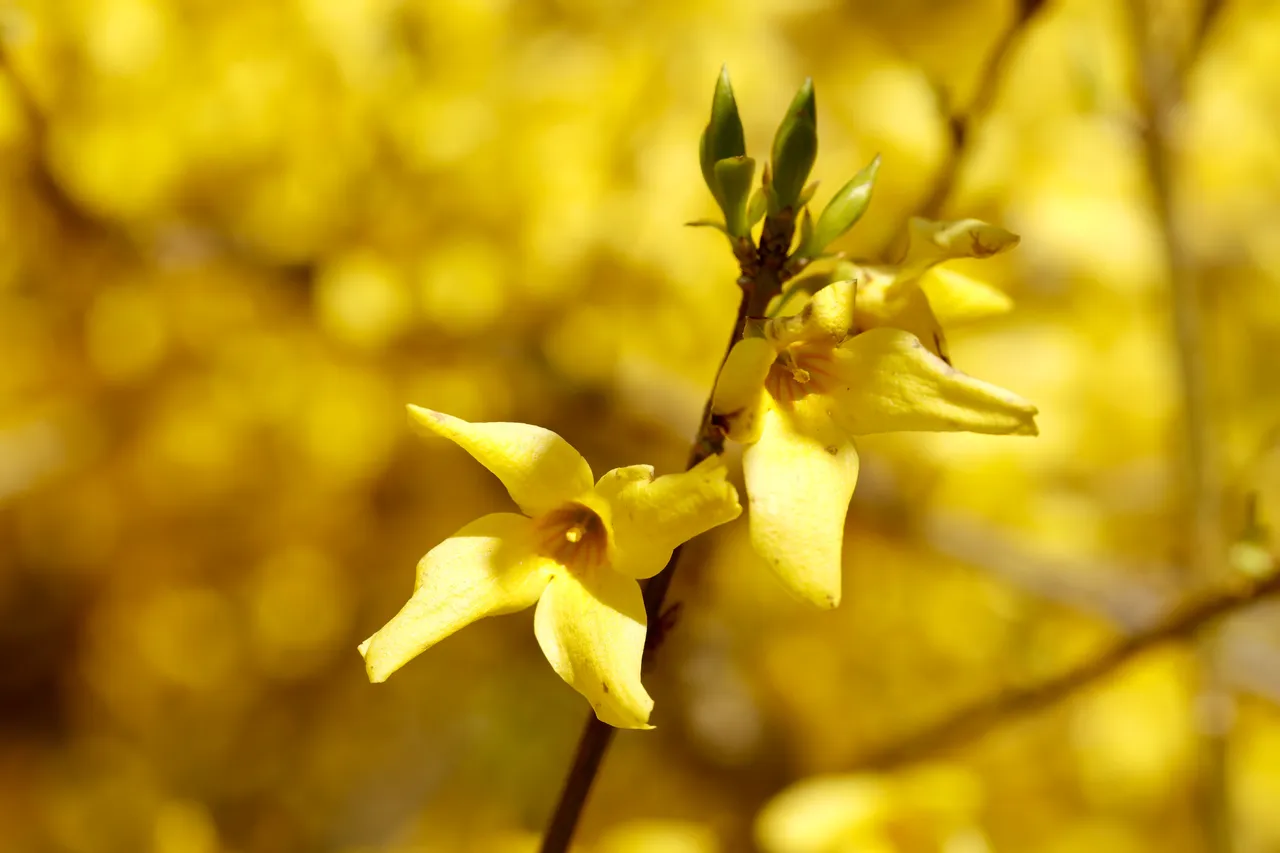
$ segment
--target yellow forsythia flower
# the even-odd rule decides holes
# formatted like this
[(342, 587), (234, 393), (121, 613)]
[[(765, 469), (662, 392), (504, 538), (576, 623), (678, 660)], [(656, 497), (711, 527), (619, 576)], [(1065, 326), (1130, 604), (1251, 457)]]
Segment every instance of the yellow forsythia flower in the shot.
[(749, 337), (734, 345), (717, 385), (712, 410), (726, 426), (730, 438), (748, 444), (742, 458), (750, 508), (750, 535), (753, 546), (792, 591), (819, 606), (835, 607), (840, 601), (840, 559), (844, 521), (859, 469), (853, 436), (890, 431), (966, 431), (995, 434), (1036, 434), (1035, 407), (1015, 394), (958, 372), (944, 359), (938, 323), (917, 283), (922, 273), (947, 258), (989, 255), (1016, 242), (1014, 235), (975, 220), (947, 223), (913, 222), (913, 248), (895, 274), (881, 273), (890, 283), (866, 303), (859, 281), (836, 281), (818, 291), (799, 313), (767, 321), (763, 337)]
[[(948, 261), (966, 258), (987, 258), (1017, 246), (1019, 238), (1010, 232), (978, 220), (936, 221), (916, 217), (910, 220), (908, 249), (902, 262), (892, 265), (857, 264), (845, 261), (836, 266), (833, 278), (858, 282), (853, 327), (860, 331), (889, 325), (912, 333), (933, 353), (947, 359), (943, 326), (952, 327), (1008, 312), (1014, 303), (1005, 293), (985, 282), (947, 266)], [(777, 297), (772, 317), (781, 307), (794, 314), (804, 305), (798, 294), (785, 293)]]
[(461, 628), (483, 617), (519, 610), (537, 603), (534, 634), (556, 673), (588, 699), (601, 721), (618, 727), (646, 728), (653, 703), (641, 683), (641, 664), (647, 618), (637, 580), (659, 573), (677, 545), (740, 514), (738, 499), (719, 457), (708, 459), (690, 471), (655, 478), (651, 465), (636, 465), (610, 471), (596, 482), (584, 457), (558, 435), (541, 427), (516, 423), (474, 423), (410, 405), (412, 421), (427, 432), (454, 441), (500, 479), (522, 512), (485, 515), (428, 552), (419, 563), (414, 593), (400, 613), (360, 646), (371, 681), (381, 682), (414, 657)]

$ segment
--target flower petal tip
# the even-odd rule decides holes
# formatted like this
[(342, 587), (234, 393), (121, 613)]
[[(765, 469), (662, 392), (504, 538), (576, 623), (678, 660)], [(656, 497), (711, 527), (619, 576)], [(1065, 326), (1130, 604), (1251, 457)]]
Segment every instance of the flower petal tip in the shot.
[(444, 422), (449, 417), (442, 413), (412, 404), (407, 404), (406, 409), (412, 420), (429, 428)]
[(366, 675), (371, 684), (384, 683), (390, 675), (395, 671), (396, 667), (387, 667), (376, 653), (371, 659), (369, 652), (374, 637), (370, 637), (359, 645), (358, 650), (365, 662)]
[(824, 586), (818, 583), (807, 583), (800, 585), (782, 579), (788, 590), (795, 598), (820, 610), (834, 610), (840, 605), (842, 598), (842, 592), (839, 586), (833, 589)]
[(839, 590), (833, 591), (815, 591), (805, 596), (806, 600), (822, 610), (833, 610), (839, 607), (841, 599), (841, 594)]
[(624, 714), (602, 713), (602, 708), (594, 708), (595, 714), (600, 721), (615, 728), (620, 729), (643, 731), (653, 730), (655, 726), (649, 723), (652, 706), (650, 703), (650, 710), (645, 713), (643, 717), (639, 716), (629, 716)]

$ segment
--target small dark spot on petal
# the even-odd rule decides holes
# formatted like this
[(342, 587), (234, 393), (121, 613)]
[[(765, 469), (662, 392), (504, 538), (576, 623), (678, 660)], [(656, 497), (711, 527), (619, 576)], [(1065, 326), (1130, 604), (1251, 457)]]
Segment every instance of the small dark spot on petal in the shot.
[(824, 447), (825, 452), (833, 456), (838, 455), (839, 450), (837, 446), (833, 445), (828, 445)]
[(607, 683), (602, 681), (602, 685), (603, 691), (607, 695), (610, 691)]
[(943, 342), (939, 334), (935, 332), (933, 335), (934, 344), (940, 358), (949, 366), (951, 365), (951, 361), (944, 348)]

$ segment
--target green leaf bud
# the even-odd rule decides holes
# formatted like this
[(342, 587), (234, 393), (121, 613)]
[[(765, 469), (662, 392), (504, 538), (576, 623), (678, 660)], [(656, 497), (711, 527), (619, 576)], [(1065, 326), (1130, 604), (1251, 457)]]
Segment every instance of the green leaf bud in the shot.
[(816, 157), (817, 149), (816, 108), (812, 80), (807, 78), (795, 96), (775, 136), (772, 151), (774, 209), (794, 208), (803, 190)]
[(709, 122), (702, 134), (700, 150), (700, 164), (704, 179), (716, 200), (721, 201), (720, 191), (715, 181), (714, 168), (716, 163), (724, 159), (744, 156), (746, 152), (744, 133), (726, 66), (721, 69), (714, 91)]
[(740, 237), (749, 235), (751, 226), (748, 215), (748, 202), (752, 189), (755, 165), (754, 159), (743, 156), (738, 156), (720, 160), (714, 166), (714, 177), (720, 192), (720, 201), (725, 217), (727, 232), (732, 236)]
[(757, 188), (752, 194), (748, 204), (747, 214), (748, 228), (752, 228), (762, 219), (766, 212), (768, 201), (767, 197), (768, 191), (763, 188)]
[(796, 208), (804, 207), (811, 201), (819, 186), (819, 181), (814, 181), (807, 185), (800, 194), (796, 202)]
[(814, 225), (812, 215), (807, 207), (804, 209), (799, 228), (799, 239), (795, 253), (797, 256), (806, 257), (811, 257), (814, 253), (810, 247), (813, 241)]
[(838, 238), (852, 228), (864, 213), (868, 206), (882, 160), (878, 155), (833, 196), (821, 213), (816, 224), (811, 244), (807, 247), (811, 256), (819, 254)]

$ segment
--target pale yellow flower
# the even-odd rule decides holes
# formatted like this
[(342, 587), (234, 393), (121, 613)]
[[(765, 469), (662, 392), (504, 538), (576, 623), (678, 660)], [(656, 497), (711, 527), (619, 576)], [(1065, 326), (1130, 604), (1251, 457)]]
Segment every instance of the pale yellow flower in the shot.
[(400, 613), (360, 646), (371, 681), (381, 682), (414, 657), (466, 625), (487, 616), (516, 611), (537, 603), (534, 634), (556, 673), (588, 699), (600, 720), (618, 727), (646, 728), (653, 703), (640, 681), (641, 665), (647, 618), (637, 581), (660, 572), (677, 545), (740, 514), (738, 499), (717, 456), (687, 472), (656, 477), (648, 464), (614, 469), (595, 482), (587, 461), (561, 437), (541, 427), (516, 423), (474, 423), (410, 405), (412, 421), (426, 432), (454, 441), (499, 478), (523, 513), (496, 513), (482, 517), (432, 549), (419, 563), (414, 593)]
[(960, 373), (945, 359), (939, 325), (918, 283), (923, 272), (951, 257), (991, 255), (1018, 240), (1007, 232), (979, 222), (939, 223), (913, 222), (913, 248), (898, 269), (877, 269), (880, 280), (866, 299), (859, 281), (836, 281), (818, 291), (797, 314), (773, 318), (764, 325), (762, 337), (748, 337), (734, 345), (717, 385), (712, 409), (733, 439), (747, 444), (743, 461), (750, 511), (750, 535), (753, 546), (794, 593), (822, 607), (835, 607), (840, 601), (842, 528), (859, 469), (854, 436), (888, 431), (966, 431), (996, 434), (1036, 434), (1036, 407), (1011, 392)]
[(896, 265), (840, 264), (837, 277), (857, 282), (857, 300), (853, 326), (860, 331), (887, 326), (911, 332), (933, 353), (948, 359), (943, 327), (952, 327), (1008, 312), (1014, 303), (1005, 293), (980, 280), (955, 269), (946, 262), (966, 258), (987, 258), (1017, 246), (1019, 238), (1011, 232), (978, 220), (938, 221), (912, 217), (908, 225), (909, 242), (904, 259)]

